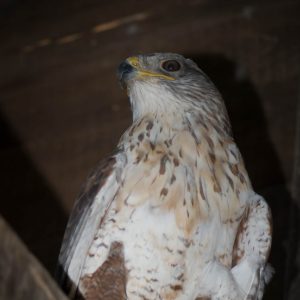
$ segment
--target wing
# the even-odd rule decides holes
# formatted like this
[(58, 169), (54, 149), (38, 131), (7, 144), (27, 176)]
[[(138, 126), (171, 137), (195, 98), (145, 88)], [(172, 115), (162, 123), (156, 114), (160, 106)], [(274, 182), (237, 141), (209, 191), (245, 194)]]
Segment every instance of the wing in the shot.
[(79, 196), (76, 201), (70, 216), (64, 236), (59, 256), (57, 272), (57, 280), (64, 290), (69, 296), (74, 297), (80, 277), (80, 275), (88, 249), (93, 239), (95, 232), (103, 220), (111, 204), (118, 189), (117, 166), (117, 154), (106, 159), (102, 161), (89, 176)]
[(240, 224), (233, 251), (233, 266), (232, 273), (237, 282), (247, 296), (245, 299), (262, 299), (264, 286), (270, 279), (272, 275), (272, 268), (267, 265), (267, 261), (271, 247), (272, 233), (271, 213), (267, 204), (263, 198), (254, 193), (250, 197), (249, 202), (250, 204)]

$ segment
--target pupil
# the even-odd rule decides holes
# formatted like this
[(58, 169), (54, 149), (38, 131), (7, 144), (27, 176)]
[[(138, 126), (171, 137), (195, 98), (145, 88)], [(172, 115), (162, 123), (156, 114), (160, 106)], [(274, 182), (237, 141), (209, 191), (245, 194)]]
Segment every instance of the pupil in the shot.
[(165, 61), (162, 66), (164, 69), (171, 72), (176, 71), (180, 69), (180, 65), (177, 61), (173, 60), (168, 60), (170, 61)]

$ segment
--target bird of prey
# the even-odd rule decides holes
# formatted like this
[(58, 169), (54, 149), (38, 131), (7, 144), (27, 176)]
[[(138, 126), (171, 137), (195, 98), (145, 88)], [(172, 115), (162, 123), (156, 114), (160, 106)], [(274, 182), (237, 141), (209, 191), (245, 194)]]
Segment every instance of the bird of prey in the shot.
[(157, 53), (129, 57), (118, 67), (119, 80), (127, 90), (133, 113), (133, 123), (122, 136), (115, 152), (100, 164), (89, 177), (72, 211), (65, 234), (59, 258), (60, 272), (60, 282), (72, 299), (103, 300), (142, 300), (259, 299), (263, 296), (264, 285), (270, 277), (267, 261), (270, 250), (272, 235), (270, 210), (264, 199), (253, 191), (243, 160), (232, 136), (231, 128), (224, 103), (219, 92), (210, 80), (193, 61), (172, 53)]

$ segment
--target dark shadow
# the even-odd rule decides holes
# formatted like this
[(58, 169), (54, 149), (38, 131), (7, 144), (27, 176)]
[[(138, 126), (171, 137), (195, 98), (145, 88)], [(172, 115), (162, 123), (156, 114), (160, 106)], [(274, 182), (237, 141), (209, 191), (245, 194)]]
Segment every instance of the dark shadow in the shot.
[(0, 111), (0, 178), (1, 184), (0, 189), (1, 195), (0, 208), (0, 212), (3, 216), (29, 248), (52, 274), (56, 265), (61, 242), (67, 219), (59, 203), (60, 202), (58, 198), (48, 185), (41, 174), (37, 170), (28, 154), (24, 150), (20, 141), (16, 134), (9, 125), (5, 118)]
[[(289, 221), (289, 211), (293, 204), (290, 195), (285, 186), (285, 178), (277, 155), (270, 139), (262, 105), (262, 101), (259, 97), (254, 86), (244, 70), (233, 62), (221, 55), (204, 55), (186, 54), (185, 56), (195, 61), (199, 66), (212, 80), (223, 95), (232, 125), (234, 136), (237, 143), (244, 158), (247, 169), (255, 190), (266, 198), (272, 210), (273, 218), (273, 241), (270, 261), (276, 271), (272, 280), (267, 289), (264, 299), (283, 299), (290, 284), (293, 272), (290, 265), (291, 252), (286, 250), (287, 244), (290, 239), (288, 227)], [(298, 236), (294, 236), (296, 245)]]
[(190, 56), (185, 56), (192, 58), (211, 79), (220, 91), (225, 101), (228, 112), (231, 122), (235, 139), (238, 144), (246, 163), (248, 172), (256, 189), (259, 189), (268, 186), (281, 184), (285, 181), (278, 157), (270, 140), (262, 106), (261, 101), (253, 85), (250, 80), (246, 75), (246, 70), (243, 70), (238, 66), (229, 60), (221, 56), (216, 55)]

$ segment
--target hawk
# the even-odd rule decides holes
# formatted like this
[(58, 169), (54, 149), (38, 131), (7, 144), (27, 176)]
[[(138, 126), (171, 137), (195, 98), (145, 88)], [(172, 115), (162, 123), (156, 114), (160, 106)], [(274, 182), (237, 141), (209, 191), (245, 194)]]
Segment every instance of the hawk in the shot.
[(119, 80), (127, 90), (133, 113), (133, 123), (122, 136), (114, 154), (101, 162), (86, 182), (70, 216), (59, 257), (60, 272), (59, 277), (61, 284), (72, 299), (105, 300), (147, 300), (262, 299), (264, 286), (270, 277), (271, 272), (267, 264), (272, 239), (270, 210), (264, 199), (253, 191), (243, 160), (232, 136), (230, 124), (222, 97), (214, 85), (193, 61), (177, 54), (167, 53), (156, 53), (127, 58), (118, 68)]

